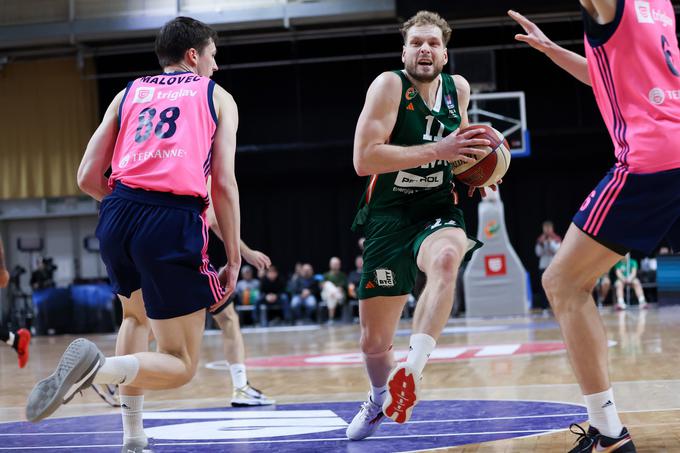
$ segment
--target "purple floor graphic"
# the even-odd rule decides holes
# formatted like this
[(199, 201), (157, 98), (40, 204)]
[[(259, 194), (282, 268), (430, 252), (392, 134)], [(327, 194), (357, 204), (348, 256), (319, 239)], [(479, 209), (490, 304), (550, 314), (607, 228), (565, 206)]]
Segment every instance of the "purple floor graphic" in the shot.
[[(259, 452), (323, 452), (375, 453), (400, 452), (470, 444), (517, 437), (536, 435), (568, 427), (570, 423), (584, 422), (587, 417), (583, 406), (561, 403), (526, 401), (469, 400), (420, 401), (407, 425), (399, 425), (390, 421), (384, 422), (374, 437), (358, 442), (348, 441), (345, 436), (345, 428), (359, 409), (360, 402), (297, 404), (245, 409), (219, 408), (144, 413), (145, 432), (154, 440), (153, 451), (158, 453)], [(0, 424), (0, 451), (47, 452), (120, 452), (122, 436), (121, 418), (118, 414), (49, 419), (37, 424), (18, 422)]]

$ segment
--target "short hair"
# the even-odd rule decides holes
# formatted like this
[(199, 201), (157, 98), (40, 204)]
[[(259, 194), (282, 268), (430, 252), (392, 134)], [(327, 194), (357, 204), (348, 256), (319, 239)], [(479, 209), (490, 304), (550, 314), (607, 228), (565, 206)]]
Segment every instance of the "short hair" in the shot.
[(442, 33), (444, 45), (448, 45), (452, 31), (447, 21), (438, 14), (430, 11), (421, 10), (405, 22), (400, 30), (403, 37), (404, 43), (406, 43), (408, 32), (413, 26), (433, 25), (439, 27)]
[(165, 67), (182, 61), (187, 50), (194, 48), (200, 53), (208, 46), (211, 39), (215, 42), (217, 41), (217, 35), (216, 31), (206, 24), (202, 22), (189, 17), (180, 16), (171, 20), (162, 26), (158, 33), (155, 43), (155, 52), (161, 67)]
[(549, 226), (554, 227), (554, 225), (552, 221), (550, 220), (545, 220), (542, 224), (543, 227), (545, 227)]

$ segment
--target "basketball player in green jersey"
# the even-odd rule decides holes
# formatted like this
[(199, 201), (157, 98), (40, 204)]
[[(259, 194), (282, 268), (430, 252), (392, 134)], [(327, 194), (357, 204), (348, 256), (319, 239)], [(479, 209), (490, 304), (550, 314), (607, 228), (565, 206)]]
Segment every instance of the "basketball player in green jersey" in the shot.
[[(385, 415), (400, 423), (407, 422), (418, 399), (418, 387), (425, 364), (451, 312), (457, 271), (461, 262), (481, 244), (466, 233), (462, 212), (454, 205), (451, 161), (471, 162), (475, 159), (465, 154), (483, 157), (487, 152), (473, 147), (490, 145), (488, 140), (474, 138), (480, 131), (475, 129), (461, 134), (458, 130), (468, 126), (467, 110), (470, 94), (469, 83), (459, 75), (442, 74), (442, 69), (448, 60), (446, 48), (451, 32), (447, 22), (434, 12), (421, 11), (403, 25), (404, 48), (401, 56), (406, 69), (380, 74), (371, 85), (357, 125), (354, 148), (354, 166), (360, 176), (371, 175), (352, 228), (365, 233), (364, 268), (358, 291), (360, 302), (361, 346), (371, 387), (369, 397), (346, 430), (349, 439), (360, 440), (373, 434)], [(413, 287), (418, 267), (427, 275), (427, 283), (416, 308), (407, 361), (395, 367), (392, 346), (393, 337), (406, 300)]]

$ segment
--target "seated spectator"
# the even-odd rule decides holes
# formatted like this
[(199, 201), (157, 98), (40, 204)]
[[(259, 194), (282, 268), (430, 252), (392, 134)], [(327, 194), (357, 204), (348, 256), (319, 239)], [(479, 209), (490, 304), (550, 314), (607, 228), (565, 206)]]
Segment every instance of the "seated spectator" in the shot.
[(617, 279), (615, 283), (615, 287), (617, 299), (617, 304), (616, 308), (619, 310), (625, 310), (627, 307), (623, 293), (625, 287), (630, 286), (633, 288), (637, 297), (640, 308), (646, 308), (647, 304), (640, 281), (637, 277), (638, 264), (635, 259), (630, 258), (630, 254), (628, 254), (614, 266)]
[(357, 291), (361, 278), (363, 270), (363, 257), (360, 255), (355, 258), (355, 270), (349, 273), (348, 280), (348, 298), (352, 300), (358, 300)]
[[(315, 311), (317, 303), (317, 295), (318, 283), (314, 276), (314, 272), (311, 264), (306, 263), (302, 265), (299, 277), (290, 280), (289, 289), (292, 295), (291, 304), (291, 308), (297, 321), (301, 322), (305, 319), (311, 321), (311, 314)], [(302, 314), (303, 308), (305, 312), (304, 319)]]
[(235, 288), (234, 293), (237, 303), (241, 305), (254, 305), (259, 298), (260, 281), (255, 278), (253, 268), (247, 265), (242, 267), (241, 272), (241, 280), (238, 281)]
[(597, 305), (600, 306), (604, 305), (605, 301), (606, 301), (610, 291), (611, 287), (611, 281), (609, 277), (609, 272), (608, 272), (599, 277), (595, 285), (595, 289), (597, 297)]
[[(264, 277), (260, 283), (260, 291), (261, 295), (255, 305), (255, 312), (259, 314), (262, 327), (267, 325), (267, 312), (269, 307), (277, 307), (281, 309), (285, 322), (291, 322), (290, 304), (289, 297), (286, 291), (285, 285), (283, 281), (280, 277), (276, 267), (272, 265), (266, 271)], [(261, 307), (265, 307), (263, 311)]]
[(329, 264), (330, 270), (323, 275), (323, 280), (321, 283), (321, 298), (326, 303), (328, 310), (328, 322), (332, 324), (334, 320), (337, 306), (342, 304), (346, 297), (346, 290), (348, 283), (346, 274), (341, 269), (341, 260), (337, 257), (331, 257)]

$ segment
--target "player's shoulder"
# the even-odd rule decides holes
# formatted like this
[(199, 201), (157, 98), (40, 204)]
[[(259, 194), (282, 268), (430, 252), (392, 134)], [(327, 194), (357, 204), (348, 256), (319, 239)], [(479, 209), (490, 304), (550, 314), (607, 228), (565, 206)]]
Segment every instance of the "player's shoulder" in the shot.
[(392, 71), (385, 71), (377, 76), (374, 80), (371, 86), (374, 90), (383, 91), (401, 91), (402, 85), (402, 80), (399, 75)]
[(449, 75), (451, 76), (453, 80), (457, 90), (460, 92), (460, 91), (468, 93), (470, 92), (470, 85), (468, 81), (462, 76), (458, 74), (453, 74)]
[(213, 92), (216, 97), (221, 100), (229, 102), (235, 102), (233, 96), (225, 89), (215, 82), (214, 85), (214, 90)]

